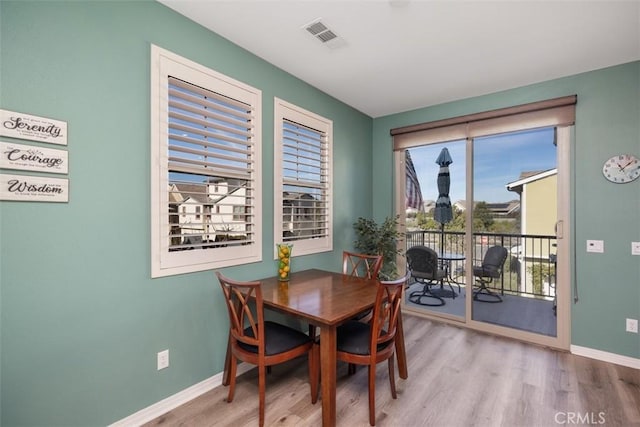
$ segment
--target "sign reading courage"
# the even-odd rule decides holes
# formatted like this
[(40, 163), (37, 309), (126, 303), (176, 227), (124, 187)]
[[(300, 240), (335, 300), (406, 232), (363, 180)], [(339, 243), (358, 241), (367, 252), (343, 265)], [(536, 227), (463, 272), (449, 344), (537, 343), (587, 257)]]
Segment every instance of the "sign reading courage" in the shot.
[(40, 147), (30, 146), (0, 141), (0, 168), (27, 170), (63, 174), (68, 173), (68, 153), (63, 150), (51, 149)]

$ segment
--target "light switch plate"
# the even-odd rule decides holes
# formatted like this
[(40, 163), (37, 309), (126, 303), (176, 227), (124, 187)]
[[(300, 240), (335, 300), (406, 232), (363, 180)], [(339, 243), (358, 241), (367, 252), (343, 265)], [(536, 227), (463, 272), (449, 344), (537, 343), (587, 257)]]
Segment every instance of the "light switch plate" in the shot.
[(587, 252), (598, 253), (604, 253), (604, 241), (602, 240), (587, 240), (587, 243), (586, 248)]
[(640, 242), (631, 242), (631, 251), (632, 255), (640, 255)]

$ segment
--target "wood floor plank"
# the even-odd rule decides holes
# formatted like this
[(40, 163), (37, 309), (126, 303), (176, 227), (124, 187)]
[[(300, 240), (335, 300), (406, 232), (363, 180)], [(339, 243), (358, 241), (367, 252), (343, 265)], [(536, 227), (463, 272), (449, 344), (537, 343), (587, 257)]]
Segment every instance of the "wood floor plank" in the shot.
[[(396, 378), (398, 399), (392, 400), (386, 363), (380, 364), (376, 372), (376, 425), (399, 427), (429, 426), (456, 427), (487, 427), (504, 426), (535, 427), (539, 426), (601, 424), (614, 427), (640, 427), (640, 371), (452, 326), (405, 314), (404, 326), (409, 376), (407, 380)], [(246, 427), (258, 425), (257, 377), (254, 369), (238, 377), (234, 402), (226, 403), (228, 387), (218, 387), (148, 423), (146, 427), (171, 426), (214, 426)], [(267, 379), (265, 426), (320, 426), (322, 419), (320, 402), (311, 405), (308, 382), (306, 359), (302, 358), (273, 368)], [(346, 365), (340, 363), (337, 370), (337, 421), (339, 426), (368, 426), (367, 371), (361, 366), (354, 375), (348, 375)]]

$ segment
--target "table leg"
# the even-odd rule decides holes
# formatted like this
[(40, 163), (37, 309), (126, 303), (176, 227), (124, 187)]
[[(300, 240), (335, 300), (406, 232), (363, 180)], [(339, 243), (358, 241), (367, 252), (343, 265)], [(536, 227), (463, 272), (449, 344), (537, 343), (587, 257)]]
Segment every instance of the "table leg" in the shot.
[(397, 325), (397, 329), (395, 341), (397, 362), (398, 362), (398, 370), (400, 378), (404, 379), (408, 379), (408, 372), (406, 356), (404, 336), (403, 330), (402, 313), (399, 314)]
[(322, 406), (322, 423), (323, 427), (332, 427), (336, 425), (336, 330), (336, 326), (322, 325), (320, 332), (321, 374)]

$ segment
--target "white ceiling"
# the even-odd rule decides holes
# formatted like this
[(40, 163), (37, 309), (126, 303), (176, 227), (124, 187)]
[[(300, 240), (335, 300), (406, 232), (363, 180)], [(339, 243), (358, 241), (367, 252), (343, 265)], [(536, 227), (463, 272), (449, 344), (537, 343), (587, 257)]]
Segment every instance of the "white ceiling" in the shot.
[[(158, 0), (164, 4), (278, 67), (372, 117), (376, 117), (499, 91), (640, 59), (640, 1), (518, 1), (342, 0), (226, 0)], [(318, 18), (340, 37), (341, 46), (331, 49), (304, 30), (304, 26)]]

